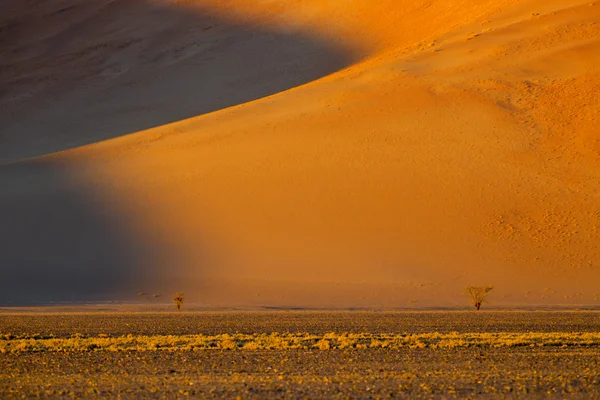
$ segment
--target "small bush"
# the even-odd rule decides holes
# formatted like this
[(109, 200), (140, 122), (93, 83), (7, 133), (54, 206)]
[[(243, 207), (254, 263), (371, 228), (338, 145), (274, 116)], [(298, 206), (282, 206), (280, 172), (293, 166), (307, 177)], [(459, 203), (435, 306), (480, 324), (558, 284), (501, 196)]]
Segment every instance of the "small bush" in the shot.
[(466, 288), (467, 292), (471, 296), (472, 303), (476, 310), (479, 311), (483, 302), (485, 302), (485, 298), (487, 295), (493, 288), (492, 286), (470, 286)]
[(178, 310), (180, 312), (184, 301), (184, 293), (180, 292), (178, 292), (173, 296), (173, 300), (175, 303)]

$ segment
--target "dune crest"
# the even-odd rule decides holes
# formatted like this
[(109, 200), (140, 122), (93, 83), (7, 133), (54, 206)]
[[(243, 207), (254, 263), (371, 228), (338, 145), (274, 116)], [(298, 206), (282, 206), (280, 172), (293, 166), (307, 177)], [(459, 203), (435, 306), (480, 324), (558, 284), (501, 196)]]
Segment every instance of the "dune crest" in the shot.
[[(125, 92), (119, 77), (100, 91), (84, 90), (86, 115), (66, 107), (82, 100), (65, 91), (46, 90), (44, 96), (61, 93), (61, 121), (70, 121), (58, 136), (49, 135), (33, 107), (46, 104), (43, 95), (6, 105), (32, 115), (33, 123), (17, 115), (11, 128), (0, 133), (15, 150), (3, 152), (4, 159), (45, 149), (64, 150), (81, 137), (86, 144), (100, 139), (102, 133), (88, 135), (85, 121), (110, 116), (120, 128), (101, 138), (116, 137), (80, 148), (0, 167), (0, 181), (7, 189), (0, 197), (0, 206), (8, 225), (0, 228), (0, 238), (11, 247), (0, 258), (4, 270), (19, 266), (31, 276), (40, 272), (66, 282), (59, 291), (48, 289), (43, 280), (28, 286), (24, 275), (15, 275), (1, 302), (27, 298), (28, 287), (43, 288), (38, 300), (136, 300), (135, 289), (159, 293), (181, 290), (194, 302), (220, 306), (412, 307), (469, 305), (461, 292), (466, 285), (494, 284), (491, 304), (512, 306), (597, 304), (600, 273), (600, 136), (595, 128), (600, 114), (600, 5), (579, 0), (479, 1), (472, 0), (404, 1), (322, 1), (254, 2), (206, 0), (163, 2), (161, 6), (178, 10), (167, 36), (169, 45), (188, 36), (177, 29), (180, 17), (193, 27), (193, 13), (226, 23), (229, 42), (197, 52), (198, 69), (207, 63), (217, 76), (223, 64), (203, 58), (227, 59), (233, 71), (257, 71), (220, 84), (225, 101), (216, 110), (214, 97), (169, 96), (185, 107), (205, 100), (207, 113), (186, 119), (166, 117), (163, 125), (136, 133), (126, 127), (150, 128), (146, 120), (130, 126), (131, 117), (141, 113), (163, 117), (180, 104), (151, 107), (145, 100), (161, 97), (157, 89), (193, 85), (194, 65), (180, 59), (150, 76), (161, 84), (138, 81), (147, 65), (140, 58)], [(130, 96), (128, 113), (114, 97), (96, 97), (113, 91)], [(271, 34), (280, 45), (275, 53), (265, 53)], [(261, 54), (279, 54), (289, 62), (269, 62)], [(118, 9), (127, 2), (113, 1), (102, 6)], [(144, 51), (160, 48), (160, 42), (143, 44)], [(35, 138), (41, 147), (29, 147)]]

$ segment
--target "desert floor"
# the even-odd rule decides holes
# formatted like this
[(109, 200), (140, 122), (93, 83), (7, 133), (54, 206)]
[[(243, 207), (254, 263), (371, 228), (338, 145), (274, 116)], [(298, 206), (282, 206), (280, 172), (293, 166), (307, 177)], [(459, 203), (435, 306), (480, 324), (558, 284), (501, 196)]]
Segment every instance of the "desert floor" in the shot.
[(588, 311), (557, 312), (547, 311), (425, 311), (414, 312), (370, 311), (304, 311), (124, 312), (83, 310), (67, 312), (30, 310), (18, 313), (3, 311), (0, 321), (0, 393), (2, 398), (45, 397), (81, 398), (108, 397), (132, 398), (147, 397), (165, 398), (461, 398), (485, 395), (491, 398), (594, 398), (600, 396), (600, 313)]

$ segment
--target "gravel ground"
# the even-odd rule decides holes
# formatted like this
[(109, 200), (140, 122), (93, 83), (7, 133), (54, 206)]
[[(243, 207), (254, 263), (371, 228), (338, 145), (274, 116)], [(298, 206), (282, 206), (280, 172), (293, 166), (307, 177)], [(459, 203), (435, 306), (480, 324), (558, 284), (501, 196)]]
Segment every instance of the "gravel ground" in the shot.
[(472, 397), (485, 394), (492, 397), (530, 396), (563, 398), (567, 395), (591, 399), (600, 396), (600, 358), (597, 349), (581, 349), (575, 350), (523, 348), (516, 349), (453, 349), (449, 350), (407, 349), (400, 351), (375, 350), (297, 351), (240, 351), (83, 353), (0, 355), (0, 362), (4, 371), (0, 377), (1, 398), (59, 397), (78, 398), (96, 397), (131, 398), (149, 397), (162, 398), (194, 397), (202, 398), (329, 398)]
[[(187, 398), (425, 398), (600, 398), (600, 347), (538, 347), (486, 348), (470, 347), (450, 349), (417, 349), (251, 350), (155, 351), (143, 352), (134, 351), (44, 352), (0, 354), (0, 398)], [(401, 313), (353, 312), (277, 312), (262, 313), (249, 312), (157, 314), (0, 314), (0, 333), (27, 334), (37, 333), (68, 337), (77, 334), (92, 336), (103, 334), (114, 336), (149, 334), (160, 335), (280, 332), (306, 332), (318, 334), (328, 332), (407, 332), (418, 333), (441, 332), (598, 332), (600, 328), (600, 312), (420, 312)]]
[(500, 311), (479, 311), (384, 312), (368, 311), (318, 312), (304, 311), (233, 312), (132, 313), (103, 312), (89, 313), (0, 313), (0, 333), (11, 333), (17, 335), (39, 334), (60, 337), (69, 337), (76, 333), (91, 336), (103, 334), (111, 336), (121, 336), (129, 334), (144, 335), (166, 335), (244, 333), (249, 334), (279, 332), (323, 334), (328, 332), (377, 333), (486, 332), (600, 332), (600, 311), (562, 312)]

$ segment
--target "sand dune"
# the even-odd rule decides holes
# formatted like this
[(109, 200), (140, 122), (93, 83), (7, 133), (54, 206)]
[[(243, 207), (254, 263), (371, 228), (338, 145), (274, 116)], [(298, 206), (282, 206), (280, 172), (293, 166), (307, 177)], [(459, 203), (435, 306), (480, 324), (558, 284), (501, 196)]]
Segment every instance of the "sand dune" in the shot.
[(461, 291), (468, 284), (495, 284), (490, 300), (494, 305), (598, 304), (600, 265), (600, 136), (596, 127), (600, 113), (600, 5), (578, 0), (477, 1), (473, 0), (401, 1), (317, 1), (255, 2), (203, 0), (170, 2), (82, 1), (46, 1), (43, 8), (15, 0), (1, 23), (0, 134), (0, 238), (2, 242), (0, 302), (97, 301), (151, 301), (135, 295), (137, 290), (163, 294), (183, 289), (192, 301), (207, 305), (357, 307), (454, 306), (466, 303)]
[(14, 2), (12, 15), (7, 13), (3, 35), (2, 65), (6, 71), (0, 81), (5, 93), (0, 103), (3, 123), (0, 163), (13, 162), (111, 138), (180, 120), (273, 94), (329, 74), (352, 62), (359, 55), (350, 49), (333, 46), (323, 40), (305, 35), (262, 27), (248, 21), (220, 15), (208, 5), (193, 7), (158, 2), (88, 1), (72, 1), (65, 2)]

